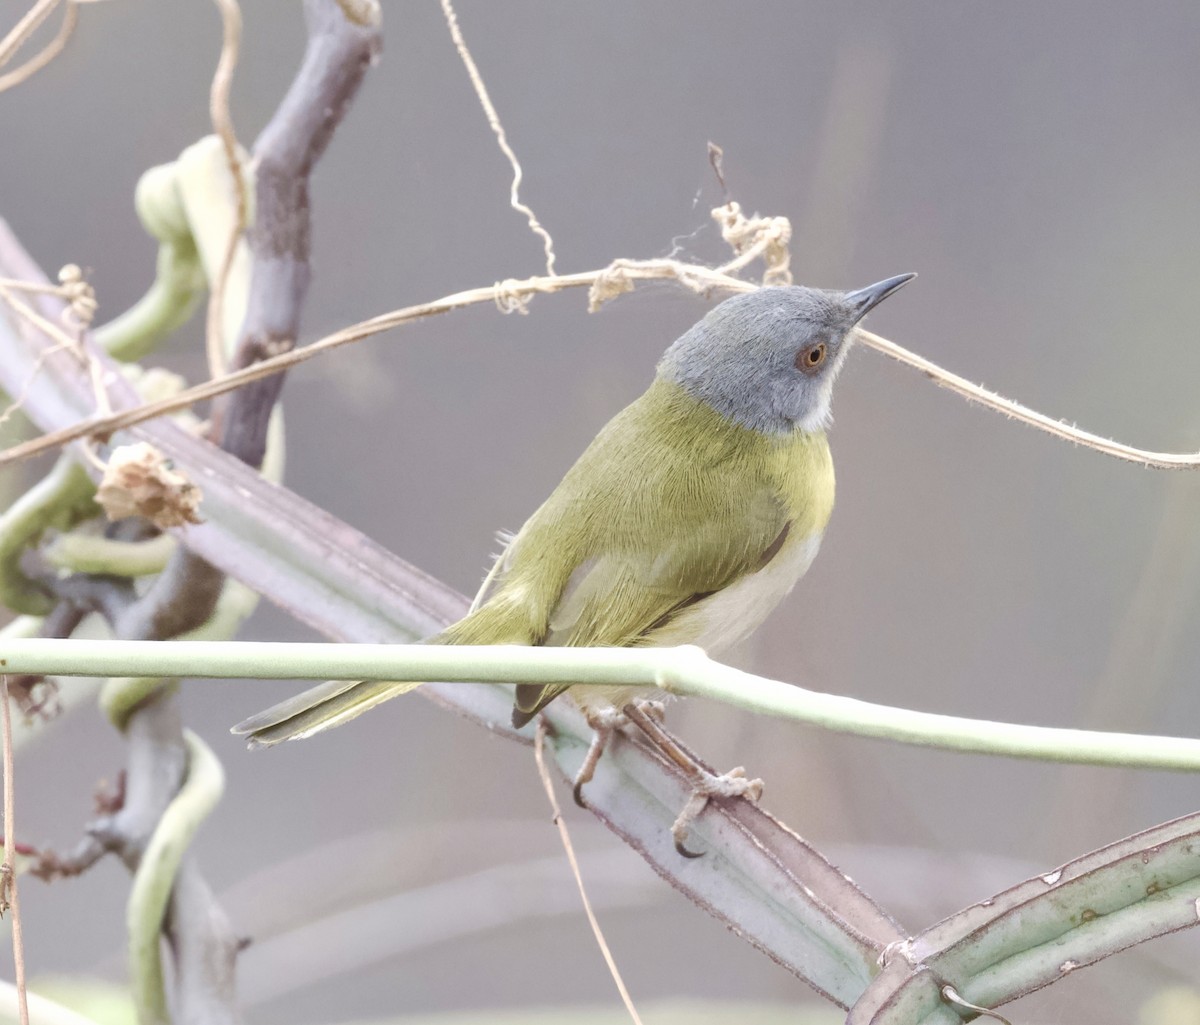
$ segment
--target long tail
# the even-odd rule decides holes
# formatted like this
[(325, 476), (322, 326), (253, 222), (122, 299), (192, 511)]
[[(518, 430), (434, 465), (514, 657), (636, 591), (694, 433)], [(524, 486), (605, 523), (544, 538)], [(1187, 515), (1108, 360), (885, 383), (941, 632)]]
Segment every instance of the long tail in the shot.
[(303, 739), (346, 722), (390, 699), (415, 689), (421, 683), (377, 681), (329, 681), (283, 701), (243, 721), (232, 728), (231, 733), (246, 736), (251, 747), (268, 747), (288, 740)]
[[(369, 681), (351, 682), (334, 680), (319, 685), (281, 702), (243, 721), (232, 728), (231, 733), (247, 737), (250, 747), (267, 747), (289, 740), (306, 738), (346, 722), (384, 702), (421, 686), (420, 682)], [(514, 619), (508, 604), (486, 603), (438, 634), (419, 643), (428, 644), (527, 644), (532, 643), (529, 624)], [(484, 585), (485, 592), (494, 574), (490, 574)]]

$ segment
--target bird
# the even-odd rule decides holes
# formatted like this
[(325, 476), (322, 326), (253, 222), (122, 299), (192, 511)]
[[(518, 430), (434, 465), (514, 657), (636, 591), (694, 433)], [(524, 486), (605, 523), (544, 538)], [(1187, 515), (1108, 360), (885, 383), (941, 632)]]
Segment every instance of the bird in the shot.
[[(665, 350), (648, 390), (608, 421), (547, 498), (503, 547), (467, 615), (424, 643), (592, 646), (698, 645), (712, 656), (747, 637), (791, 591), (816, 556), (834, 505), (835, 477), (827, 436), (834, 383), (853, 343), (855, 326), (875, 307), (917, 275), (904, 273), (853, 292), (790, 285), (766, 287), (732, 296), (719, 303)], [(382, 681), (331, 681), (282, 702), (232, 728), (256, 747), (304, 738), (338, 725), (420, 684)], [(609, 735), (630, 716), (649, 733), (651, 725), (637, 704), (663, 696), (643, 686), (578, 686), (562, 683), (515, 685), (512, 724), (522, 728), (565, 692), (578, 704), (597, 736), (574, 785), (579, 804)], [(758, 797), (762, 781), (742, 779), (742, 769), (720, 777), (698, 769), (690, 774), (700, 809), (709, 795)], [(676, 847), (685, 855), (686, 822), (676, 821)]]

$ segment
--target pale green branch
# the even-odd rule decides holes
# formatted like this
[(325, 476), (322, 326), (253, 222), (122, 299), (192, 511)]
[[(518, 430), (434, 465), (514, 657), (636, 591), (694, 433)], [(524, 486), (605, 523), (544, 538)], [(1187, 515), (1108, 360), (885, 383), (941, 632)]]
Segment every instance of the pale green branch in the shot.
[(140, 1025), (170, 1025), (170, 1015), (166, 1004), (160, 948), (163, 921), (179, 864), (199, 826), (219, 801), (224, 787), (224, 775), (220, 762), (204, 742), (192, 732), (185, 730), (184, 737), (189, 757), (187, 775), (178, 793), (164, 812), (138, 865), (127, 906), (127, 927), (129, 932), (131, 983)]
[(507, 646), (349, 645), (252, 642), (157, 642), (14, 639), (0, 642), (0, 667), (6, 671), (68, 675), (180, 676), (225, 678), (368, 679), (455, 682), (555, 682), (567, 679), (581, 685), (647, 685), (679, 694), (709, 697), (747, 710), (841, 732), (939, 748), (1020, 758), (1086, 764), (1191, 771), (1200, 770), (1200, 739), (1099, 732), (1004, 723), (915, 711), (814, 691), (743, 672), (711, 660), (698, 648), (564, 648)]

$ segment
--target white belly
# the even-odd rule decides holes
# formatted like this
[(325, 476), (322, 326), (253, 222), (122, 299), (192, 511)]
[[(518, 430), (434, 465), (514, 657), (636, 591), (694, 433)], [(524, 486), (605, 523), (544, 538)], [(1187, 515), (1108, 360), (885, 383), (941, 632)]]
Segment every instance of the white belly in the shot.
[[(698, 644), (710, 654), (715, 654), (734, 645), (754, 631), (789, 593), (808, 569), (816, 556), (821, 542), (821, 535), (814, 536), (787, 546), (766, 566), (681, 612), (667, 624), (647, 637), (643, 643), (652, 646), (669, 646), (681, 644)], [(585, 711), (622, 707), (633, 699), (661, 700), (670, 696), (663, 692), (643, 687), (607, 687), (590, 686), (573, 688), (570, 693)]]
[(681, 612), (669, 623), (648, 638), (647, 643), (656, 646), (683, 644), (698, 644), (710, 654), (719, 653), (740, 641), (754, 631), (789, 593), (808, 569), (818, 552), (822, 535), (816, 535), (785, 547), (765, 568), (747, 576)]

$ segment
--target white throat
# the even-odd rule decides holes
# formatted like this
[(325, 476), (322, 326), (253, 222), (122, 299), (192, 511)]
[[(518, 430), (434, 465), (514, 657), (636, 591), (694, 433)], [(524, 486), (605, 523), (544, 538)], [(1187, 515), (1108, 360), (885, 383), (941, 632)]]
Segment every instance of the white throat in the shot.
[(804, 417), (795, 423), (795, 429), (805, 433), (811, 433), (827, 429), (832, 421), (831, 407), (833, 379), (823, 382), (817, 401)]

